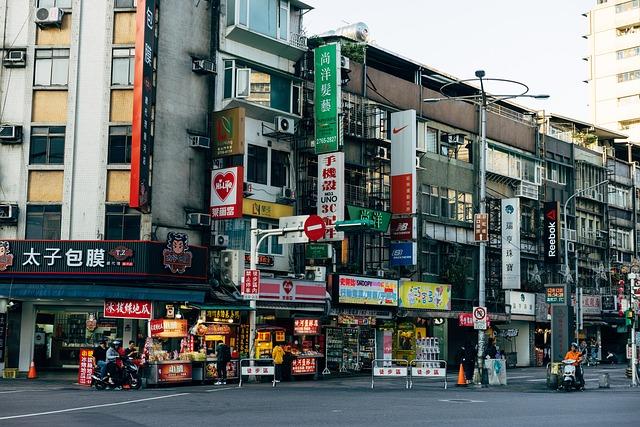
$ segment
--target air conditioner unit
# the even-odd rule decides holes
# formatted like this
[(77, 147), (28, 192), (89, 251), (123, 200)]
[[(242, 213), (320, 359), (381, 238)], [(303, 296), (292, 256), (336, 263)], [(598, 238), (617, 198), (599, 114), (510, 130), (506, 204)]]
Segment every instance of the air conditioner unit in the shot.
[(279, 198), (284, 199), (291, 199), (291, 200), (295, 199), (295, 193), (291, 188), (283, 187), (280, 192), (279, 197)]
[(349, 58), (345, 56), (341, 56), (340, 60), (340, 64), (341, 68), (346, 69), (350, 69), (350, 60)]
[(515, 188), (514, 196), (517, 197), (530, 198), (528, 199), (538, 200), (539, 194), (539, 189), (537, 185), (530, 183), (522, 182), (517, 184)]
[(376, 154), (375, 158), (386, 160), (390, 160), (389, 154), (389, 150), (385, 147), (377, 147)]
[(294, 130), (295, 124), (293, 119), (283, 116), (276, 116), (274, 121), (275, 131), (277, 132), (290, 134), (294, 134)]
[(187, 216), (187, 220), (186, 225), (194, 227), (211, 227), (211, 218), (209, 214), (201, 213), (189, 213)]
[(425, 169), (425, 168), (421, 166), (421, 158), (420, 156), (416, 156), (415, 160), (416, 162), (416, 169)]
[(444, 131), (441, 135), (441, 141), (449, 144), (450, 145), (463, 145), (465, 141), (464, 140), (464, 134), (458, 134), (444, 133)]
[(234, 284), (236, 286), (240, 286), (242, 277), (244, 274), (245, 267), (244, 260), (244, 251), (240, 250), (222, 250), (220, 258), (220, 266), (221, 278), (223, 282)]
[(563, 237), (569, 242), (576, 242), (577, 240), (577, 235), (576, 230), (572, 229), (563, 229), (562, 231), (565, 233)]
[(306, 280), (322, 282), (326, 281), (326, 266), (305, 266), (305, 278)]
[(571, 241), (569, 241), (568, 243), (567, 241), (567, 246), (568, 252), (572, 253), (575, 252), (575, 243)]
[(228, 235), (216, 234), (212, 234), (211, 237), (210, 246), (215, 247), (227, 247), (229, 244), (229, 237)]
[(192, 71), (202, 74), (209, 73), (216, 73), (215, 65), (212, 61), (204, 59), (192, 59)]
[(52, 7), (50, 8), (37, 8), (35, 15), (35, 22), (38, 26), (42, 27), (53, 26), (61, 26), (62, 20), (64, 14), (63, 10), (57, 7)]
[(26, 65), (26, 51), (22, 50), (9, 50), (3, 60), (3, 65), (8, 68), (12, 68), (25, 67)]
[(0, 223), (17, 223), (19, 210), (17, 204), (0, 204)]
[(0, 143), (7, 143), (11, 144), (20, 143), (22, 139), (22, 126), (16, 125), (0, 125)]
[(199, 148), (206, 149), (210, 148), (210, 138), (204, 136), (194, 135), (189, 135), (189, 143), (192, 148)]

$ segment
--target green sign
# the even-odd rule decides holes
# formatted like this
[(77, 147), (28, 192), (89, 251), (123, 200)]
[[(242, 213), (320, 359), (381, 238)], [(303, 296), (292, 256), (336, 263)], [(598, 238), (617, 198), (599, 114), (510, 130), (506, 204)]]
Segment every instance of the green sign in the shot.
[(370, 209), (354, 206), (347, 205), (347, 208), (350, 220), (369, 220), (373, 222), (373, 230), (385, 233), (388, 229), (391, 218), (391, 213), (387, 212)]
[(340, 44), (332, 43), (314, 49), (314, 76), (315, 83), (314, 87), (315, 101), (314, 109), (315, 123), (315, 153), (320, 154), (338, 151), (340, 149), (341, 131), (338, 118), (341, 96), (340, 73)]
[(324, 259), (331, 258), (330, 251), (330, 244), (324, 244), (312, 243), (306, 245), (306, 249), (305, 256), (306, 259)]

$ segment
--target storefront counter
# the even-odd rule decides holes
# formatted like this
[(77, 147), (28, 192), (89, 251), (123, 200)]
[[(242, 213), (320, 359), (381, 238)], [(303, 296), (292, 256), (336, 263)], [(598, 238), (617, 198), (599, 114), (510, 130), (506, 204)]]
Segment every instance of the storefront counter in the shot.
[(193, 380), (193, 365), (191, 361), (184, 361), (177, 360), (173, 361), (167, 361), (149, 362), (149, 372), (148, 385), (154, 385), (171, 384), (175, 383), (190, 382)]

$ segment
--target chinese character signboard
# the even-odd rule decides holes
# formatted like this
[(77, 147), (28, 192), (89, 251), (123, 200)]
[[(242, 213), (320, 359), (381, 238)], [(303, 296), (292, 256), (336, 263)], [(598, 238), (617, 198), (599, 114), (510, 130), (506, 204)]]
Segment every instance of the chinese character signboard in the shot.
[(451, 310), (451, 286), (446, 284), (439, 284), (407, 281), (400, 283), (399, 298), (399, 307), (419, 309)]
[(151, 301), (133, 300), (123, 300), (105, 299), (104, 306), (104, 317), (109, 318), (138, 319), (152, 319), (152, 305)]
[(46, 275), (54, 275), (58, 277), (105, 276), (158, 277), (172, 280), (181, 279), (206, 280), (208, 260), (207, 249), (200, 246), (189, 245), (185, 234), (169, 232), (167, 242), (129, 241), (76, 241), (72, 240), (54, 241), (24, 240), (10, 240), (0, 241), (0, 246), (5, 254), (10, 254), (13, 263), (4, 265), (4, 269), (0, 271), (0, 278), (18, 276), (22, 277)]
[(479, 242), (484, 241), (488, 241), (488, 214), (485, 213), (481, 214), (474, 214), (474, 241)]
[(260, 280), (260, 274), (259, 270), (246, 269), (244, 272), (244, 279), (242, 283), (241, 292), (244, 299), (258, 299), (259, 294)]
[(320, 331), (319, 319), (300, 319), (296, 318), (294, 321), (294, 335), (319, 335)]
[(7, 313), (0, 313), (0, 360), (4, 360), (5, 351), (6, 347), (6, 341), (7, 319)]
[(581, 308), (582, 314), (589, 315), (600, 315), (602, 310), (602, 301), (600, 295), (582, 295), (581, 300)]
[(187, 319), (152, 319), (150, 322), (151, 337), (168, 338), (181, 338), (187, 336)]
[[(460, 313), (458, 316), (458, 325), (462, 327), (473, 327), (474, 325), (474, 318), (472, 313)], [(488, 329), (491, 325), (490, 317), (488, 313), (487, 312), (486, 319), (487, 327)]]
[[(260, 266), (265, 266), (269, 267), (274, 266), (275, 261), (274, 257), (270, 255), (258, 254), (257, 265)], [(251, 257), (250, 253), (245, 253), (244, 259), (245, 265), (250, 265), (251, 261)]]
[(336, 43), (331, 43), (319, 47), (314, 50), (314, 86), (315, 102), (314, 106), (315, 126), (315, 153), (320, 154), (338, 151), (341, 145), (342, 131), (339, 118), (341, 94), (340, 73), (340, 45)]
[(559, 247), (560, 228), (558, 219), (559, 213), (559, 202), (555, 201), (556, 202), (544, 202), (544, 220), (543, 224), (544, 230), (544, 255), (545, 263), (550, 263), (557, 264), (560, 258)]
[(294, 207), (290, 205), (286, 205), (252, 199), (243, 199), (243, 214), (249, 216), (273, 219), (278, 219), (282, 217), (290, 216), (294, 215)]
[(316, 358), (297, 358), (292, 360), (291, 371), (292, 375), (315, 374), (317, 369), (317, 363)]
[(262, 301), (302, 302), (305, 303), (323, 303), (327, 301), (326, 283), (286, 278), (266, 278), (262, 277), (260, 282), (259, 295), (258, 299)]
[(150, 212), (151, 180), (151, 156), (154, 140), (154, 115), (156, 91), (154, 73), (154, 59), (156, 52), (157, 39), (156, 24), (156, 12), (158, 0), (139, 0), (137, 1), (134, 74), (133, 107), (131, 146), (131, 158), (130, 191), (129, 205), (144, 212)]
[(338, 302), (342, 303), (384, 306), (397, 306), (398, 300), (398, 282), (395, 280), (391, 280), (379, 278), (348, 276), (340, 275), (338, 285)]
[(333, 226), (335, 222), (344, 220), (344, 153), (340, 152), (318, 155), (318, 188), (317, 215), (321, 217), (324, 221), (326, 226), (325, 238), (320, 240), (331, 241), (343, 240), (345, 233), (336, 231)]
[(415, 195), (416, 183), (416, 146), (417, 142), (416, 135), (417, 131), (416, 126), (416, 114), (415, 110), (405, 110), (407, 111), (396, 112), (391, 114), (391, 210), (393, 214), (412, 214), (416, 212), (416, 199)]
[(417, 264), (417, 242), (391, 242), (389, 245), (389, 249), (390, 257), (389, 264), (391, 267), (402, 266), (409, 266)]
[(502, 234), (502, 289), (520, 289), (520, 201), (517, 197), (510, 199), (502, 199), (501, 204)]
[(92, 381), (93, 367), (93, 349), (88, 348), (80, 349), (79, 356), (78, 379), (78, 384), (85, 386), (91, 386)]
[(186, 362), (182, 363), (176, 362), (171, 362), (173, 363), (153, 365), (153, 368), (157, 369), (157, 379), (159, 383), (168, 383), (188, 381), (192, 381), (192, 366), (191, 362)]
[(244, 154), (245, 136), (245, 109), (240, 107), (229, 109), (213, 113), (213, 130), (211, 133), (213, 137), (211, 149), (212, 158)]
[(559, 304), (564, 305), (567, 303), (566, 296), (565, 285), (547, 285), (546, 290), (546, 302), (549, 304)]
[(506, 304), (510, 304), (511, 308), (511, 314), (517, 314), (535, 316), (535, 294), (531, 293), (514, 291), (507, 291), (505, 294), (505, 300)]
[(373, 222), (373, 230), (385, 233), (388, 229), (391, 218), (391, 214), (387, 212), (364, 208), (356, 206), (347, 205), (347, 209), (350, 220), (369, 220)]
[(211, 187), (210, 212), (212, 219), (224, 219), (241, 218), (243, 214), (243, 191), (244, 169), (241, 165), (229, 168), (212, 170)]

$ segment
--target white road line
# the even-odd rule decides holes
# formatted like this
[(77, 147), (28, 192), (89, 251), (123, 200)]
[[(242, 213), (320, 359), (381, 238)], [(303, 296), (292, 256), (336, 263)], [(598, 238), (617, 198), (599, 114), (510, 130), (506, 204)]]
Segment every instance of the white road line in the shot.
[(121, 402), (111, 403), (81, 407), (58, 410), (35, 413), (16, 415), (10, 416), (0, 417), (0, 420), (4, 420), (22, 418), (34, 417), (38, 416), (47, 415), (70, 412), (79, 411), (90, 409), (123, 405), (155, 400), (188, 395), (191, 393), (176, 393), (178, 394), (167, 395)]
[[(540, 379), (534, 379), (526, 380), (529, 382), (538, 382), (547, 381), (546, 378), (542, 378)], [(509, 377), (507, 377), (507, 380), (509, 380)]]
[(534, 376), (532, 375), (527, 375), (523, 376), (512, 376), (514, 377), (508, 376), (508, 380), (519, 379), (531, 378)]
[(206, 392), (214, 392), (226, 390), (230, 390), (240, 388), (238, 387), (226, 387), (224, 388), (218, 388), (206, 390)]
[(29, 390), (14, 390), (10, 391), (4, 391), (0, 392), (0, 394), (18, 393), (22, 392), (31, 391)]

